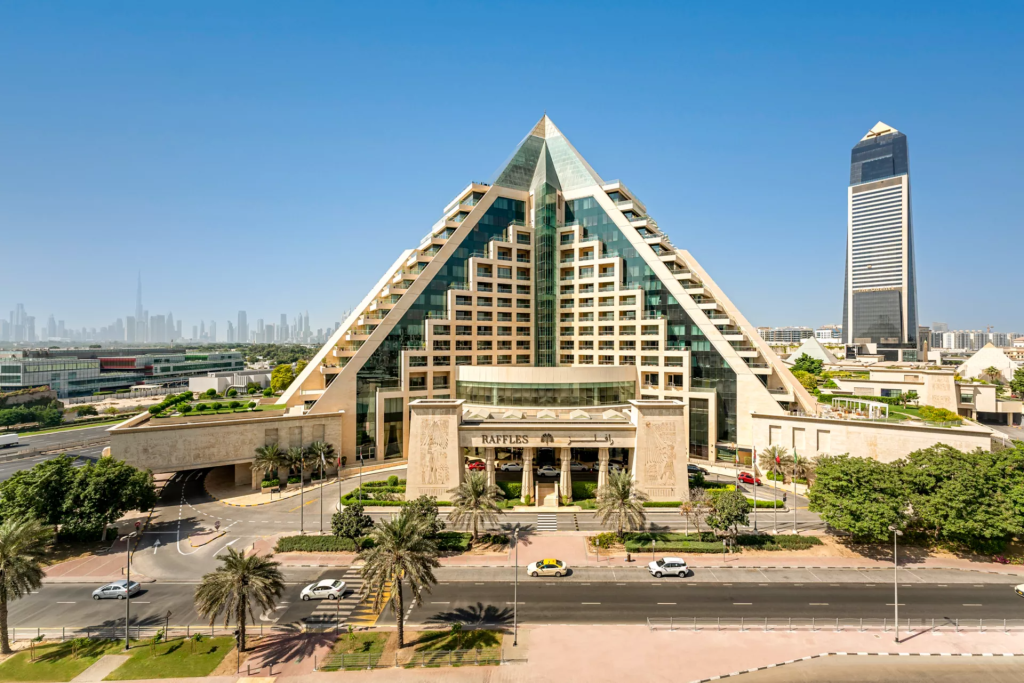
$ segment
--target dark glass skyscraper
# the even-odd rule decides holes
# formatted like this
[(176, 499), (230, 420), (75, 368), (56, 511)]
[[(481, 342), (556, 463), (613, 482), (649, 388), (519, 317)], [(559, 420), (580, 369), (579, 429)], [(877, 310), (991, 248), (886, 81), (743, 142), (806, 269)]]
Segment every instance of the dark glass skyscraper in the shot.
[(917, 360), (918, 344), (917, 303), (910, 193), (909, 156), (906, 135), (879, 121), (852, 149), (848, 203), (848, 234), (843, 314), (843, 336), (848, 348), (848, 357), (860, 354), (880, 355), (886, 360)]

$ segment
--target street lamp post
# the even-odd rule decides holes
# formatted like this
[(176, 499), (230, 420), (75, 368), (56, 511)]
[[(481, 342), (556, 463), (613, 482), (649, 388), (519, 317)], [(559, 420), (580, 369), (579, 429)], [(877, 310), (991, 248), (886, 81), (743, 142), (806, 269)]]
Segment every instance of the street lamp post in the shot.
[(130, 597), (131, 599), (130, 588), (131, 539), (137, 536), (137, 532), (132, 532), (124, 537), (126, 544), (126, 580), (125, 589), (126, 593), (125, 600), (125, 619), (126, 623), (125, 640), (125, 650), (130, 650)]
[(795, 535), (797, 532), (797, 515), (798, 507), (796, 497), (797, 499), (797, 491), (796, 487), (797, 485), (795, 476), (797, 464), (796, 458), (798, 457), (794, 448), (794, 460), (793, 465), (792, 480), (794, 491), (793, 523), (793, 531)]
[(900, 641), (899, 639), (898, 602), (898, 559), (897, 550), (898, 552), (897, 541), (898, 537), (903, 535), (902, 531), (891, 525), (887, 529), (893, 533), (894, 545), (894, 610), (895, 636), (894, 640), (897, 645)]
[(753, 417), (756, 411), (750, 411), (751, 437), (751, 456), (753, 477), (754, 505), (753, 507), (754, 527), (755, 534), (758, 530), (757, 521), (757, 491), (758, 479), (757, 474), (758, 472), (756, 458), (756, 450), (754, 446), (754, 436)]
[(324, 477), (325, 473), (324, 466), (324, 460), (321, 455), (321, 463), (320, 494), (320, 534), (323, 535), (323, 514), (324, 482)]
[(518, 539), (521, 523), (517, 522), (514, 528), (513, 537), (513, 541), (515, 545), (514, 590), (514, 620), (513, 647), (517, 646), (517, 633), (518, 583)]

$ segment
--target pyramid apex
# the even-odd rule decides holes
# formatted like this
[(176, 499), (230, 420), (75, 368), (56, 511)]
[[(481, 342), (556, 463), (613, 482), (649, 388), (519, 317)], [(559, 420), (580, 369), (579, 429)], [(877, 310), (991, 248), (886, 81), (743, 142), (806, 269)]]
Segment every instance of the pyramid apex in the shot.
[(898, 133), (900, 132), (894, 128), (879, 120), (862, 139), (862, 141), (883, 135)]
[(550, 118), (545, 113), (531, 131), (530, 135), (545, 139), (562, 135), (560, 131), (554, 124)]

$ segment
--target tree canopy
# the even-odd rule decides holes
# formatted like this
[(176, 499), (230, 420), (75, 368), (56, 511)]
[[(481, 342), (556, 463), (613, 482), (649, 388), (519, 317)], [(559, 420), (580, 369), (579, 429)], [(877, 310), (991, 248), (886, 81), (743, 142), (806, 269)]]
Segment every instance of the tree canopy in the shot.
[(1012, 391), (1019, 397), (1024, 398), (1024, 367), (1020, 367), (1015, 370), (1009, 384)]
[(271, 374), (271, 381), (270, 388), (273, 392), (284, 391), (294, 381), (295, 376), (290, 364), (283, 364), (275, 367)]
[(801, 371), (814, 375), (821, 375), (823, 370), (824, 360), (813, 358), (804, 352), (795, 362), (792, 369), (794, 372)]

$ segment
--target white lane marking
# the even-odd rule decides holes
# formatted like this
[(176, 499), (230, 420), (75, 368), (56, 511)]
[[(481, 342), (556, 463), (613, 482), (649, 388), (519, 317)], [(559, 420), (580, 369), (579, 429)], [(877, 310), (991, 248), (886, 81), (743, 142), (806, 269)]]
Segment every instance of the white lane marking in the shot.
[(76, 602), (61, 602), (59, 601), (55, 603), (58, 604), (76, 604)]
[(599, 605), (602, 603), (598, 602), (583, 602), (580, 604), (585, 605)]
[(741, 606), (745, 605), (747, 606), (752, 605), (752, 603), (746, 602), (735, 602), (732, 604)]
[(218, 555), (219, 553), (235, 543), (240, 539), (235, 539), (225, 544), (224, 546), (214, 553), (214, 556)]
[(430, 604), (444, 604), (446, 605), (451, 603), (448, 601), (434, 601)]
[(980, 607), (983, 605), (979, 603), (964, 603), (963, 606)]
[(811, 606), (827, 606), (830, 604), (828, 603), (807, 603)]
[(672, 602), (658, 602), (657, 605), (675, 605), (678, 603)]

